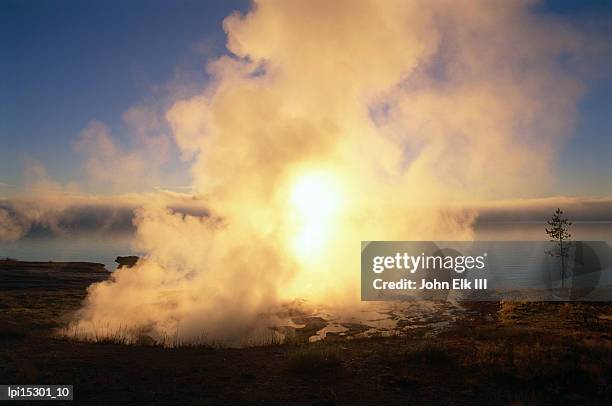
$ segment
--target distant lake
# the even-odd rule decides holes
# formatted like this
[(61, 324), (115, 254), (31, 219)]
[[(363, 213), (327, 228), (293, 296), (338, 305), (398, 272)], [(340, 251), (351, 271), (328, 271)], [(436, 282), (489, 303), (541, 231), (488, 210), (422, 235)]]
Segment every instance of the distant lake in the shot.
[[(9, 257), (21, 260), (44, 261), (83, 261), (104, 263), (109, 270), (115, 270), (117, 265), (114, 261), (117, 256), (134, 255), (143, 254), (135, 251), (132, 246), (132, 238), (130, 234), (111, 235), (107, 234), (83, 237), (62, 236), (58, 237), (28, 237), (15, 242), (0, 242), (0, 258)], [(475, 226), (475, 239), (483, 241), (501, 241), (512, 240), (516, 241), (539, 240), (547, 240), (544, 230), (546, 224), (542, 222), (497, 222), (495, 223), (480, 223)], [(572, 240), (595, 241), (612, 241), (612, 222), (574, 222), (571, 228)]]
[(117, 256), (138, 255), (132, 248), (131, 235), (125, 234), (121, 235), (107, 235), (80, 237), (61, 236), (55, 237), (29, 237), (13, 242), (0, 242), (0, 258), (9, 257), (20, 260), (41, 261), (82, 261), (103, 263), (109, 271), (115, 270), (117, 265), (114, 261)]
[[(548, 240), (544, 230), (547, 226), (546, 222), (536, 222), (532, 221), (520, 222), (499, 222), (477, 223), (475, 227), (475, 240), (488, 241), (529, 241)], [(570, 231), (572, 235), (572, 240), (579, 241), (612, 241), (612, 221), (575, 221), (570, 227)]]

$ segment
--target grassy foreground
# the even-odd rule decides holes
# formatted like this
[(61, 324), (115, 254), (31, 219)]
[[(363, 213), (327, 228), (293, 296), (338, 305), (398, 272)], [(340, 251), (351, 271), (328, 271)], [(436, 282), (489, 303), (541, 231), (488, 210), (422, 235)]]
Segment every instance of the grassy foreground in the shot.
[(315, 344), (300, 343), (274, 344), (242, 349), (197, 347), (168, 349), (144, 344), (124, 345), (110, 342), (86, 343), (58, 338), (51, 333), (84, 298), (84, 289), (10, 289), (0, 291), (0, 382), (10, 384), (74, 384), (77, 404), (160, 404), (276, 403), (319, 404), (503, 404), (516, 405), (549, 404), (612, 404), (612, 305), (529, 303), (474, 303), (465, 317), (434, 338), (427, 328), (415, 329), (407, 336), (348, 340), (337, 337)]

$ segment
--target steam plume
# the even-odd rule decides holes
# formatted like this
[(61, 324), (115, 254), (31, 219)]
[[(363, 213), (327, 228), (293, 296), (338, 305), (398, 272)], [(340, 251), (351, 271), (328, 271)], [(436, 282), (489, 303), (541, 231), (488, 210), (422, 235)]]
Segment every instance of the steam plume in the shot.
[(75, 326), (87, 333), (99, 326), (126, 327), (157, 336), (178, 333), (187, 339), (203, 332), (211, 338), (233, 340), (273, 321), (260, 316), (282, 301), (300, 297), (314, 300), (352, 302), (357, 299), (359, 241), (378, 239), (470, 239), (473, 214), (452, 215), (437, 208), (442, 204), (508, 196), (535, 190), (548, 178), (559, 146), (572, 124), (582, 84), (563, 69), (560, 57), (577, 53), (582, 40), (559, 20), (534, 13), (532, 2), (470, 1), (257, 1), (246, 15), (232, 14), (224, 21), (229, 53), (207, 64), (211, 80), (202, 95), (177, 101), (165, 114), (184, 159), (193, 159), (192, 172), (194, 192), (205, 197), (211, 217), (194, 217), (154, 205), (141, 207), (136, 220), (139, 248), (149, 253), (135, 268), (117, 271), (111, 280), (92, 287)]

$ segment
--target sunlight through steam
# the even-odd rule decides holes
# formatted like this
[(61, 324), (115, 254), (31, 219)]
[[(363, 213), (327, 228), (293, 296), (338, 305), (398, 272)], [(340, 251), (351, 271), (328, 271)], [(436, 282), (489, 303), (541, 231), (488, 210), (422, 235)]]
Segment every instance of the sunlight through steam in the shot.
[(311, 262), (321, 255), (323, 250), (338, 227), (338, 218), (343, 202), (340, 183), (331, 173), (320, 171), (304, 173), (295, 180), (291, 189), (290, 203), (292, 208), (291, 212), (294, 223), (297, 227), (297, 231), (292, 243), (293, 252), (301, 262)]

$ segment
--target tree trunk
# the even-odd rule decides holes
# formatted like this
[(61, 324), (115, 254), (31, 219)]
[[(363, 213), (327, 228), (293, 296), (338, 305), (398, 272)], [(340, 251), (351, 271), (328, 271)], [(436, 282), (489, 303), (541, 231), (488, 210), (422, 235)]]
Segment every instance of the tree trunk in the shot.
[(565, 260), (564, 262), (565, 257), (565, 253), (563, 247), (563, 241), (561, 238), (560, 243), (560, 249), (561, 263), (561, 267), (562, 289), (564, 288), (565, 272)]

